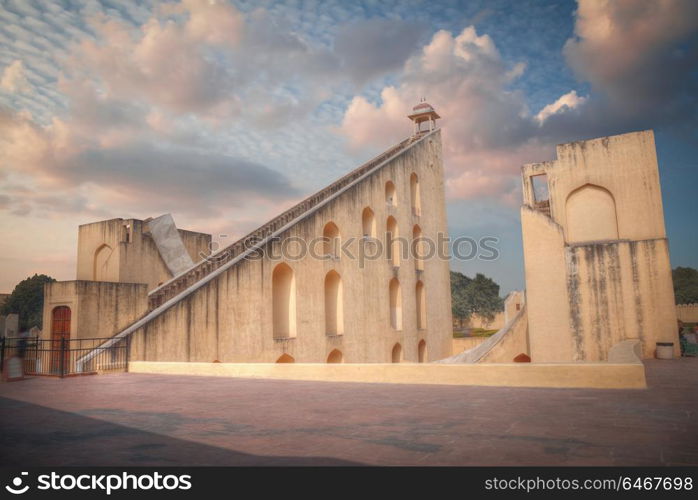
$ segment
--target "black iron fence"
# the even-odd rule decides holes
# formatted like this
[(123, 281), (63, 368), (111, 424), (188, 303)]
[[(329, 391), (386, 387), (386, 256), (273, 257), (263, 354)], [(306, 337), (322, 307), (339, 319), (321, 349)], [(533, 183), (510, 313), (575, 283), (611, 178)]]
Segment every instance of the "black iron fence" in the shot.
[(36, 337), (20, 338), (12, 338), (0, 338), (0, 373), (4, 368), (6, 361), (15, 356), (21, 359), (25, 375), (43, 375), (63, 377), (73, 375), (91, 374), (103, 372), (127, 372), (129, 356), (129, 337), (106, 347), (101, 347), (109, 338), (59, 339), (41, 339)]

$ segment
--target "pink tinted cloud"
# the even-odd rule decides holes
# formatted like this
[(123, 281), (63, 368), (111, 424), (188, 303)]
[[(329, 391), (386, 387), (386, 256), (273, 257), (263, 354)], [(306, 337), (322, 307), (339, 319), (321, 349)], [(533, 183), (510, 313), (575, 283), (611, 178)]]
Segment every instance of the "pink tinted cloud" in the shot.
[(546, 148), (538, 145), (532, 137), (537, 125), (527, 111), (523, 96), (508, 89), (509, 83), (523, 72), (522, 64), (511, 67), (504, 62), (491, 38), (477, 33), (474, 27), (468, 27), (455, 36), (445, 31), (437, 32), (426, 46), (406, 63), (400, 85), (383, 88), (380, 102), (376, 105), (361, 96), (354, 97), (344, 116), (340, 131), (353, 149), (382, 146), (399, 141), (412, 130), (406, 115), (422, 96), (442, 115), (444, 154), (448, 196), (455, 198), (493, 197), (509, 202), (515, 186), (514, 180), (521, 163), (535, 159), (526, 155), (548, 154)]
[(688, 76), (695, 66), (695, 58), (690, 59), (690, 51), (680, 47), (681, 43), (698, 30), (698, 3), (692, 0), (579, 0), (575, 28), (575, 36), (565, 44), (564, 53), (569, 64), (582, 79), (591, 82), (596, 89), (609, 95), (612, 99), (625, 103), (631, 101), (637, 108), (646, 105), (656, 106), (658, 97), (671, 98), (676, 83)]

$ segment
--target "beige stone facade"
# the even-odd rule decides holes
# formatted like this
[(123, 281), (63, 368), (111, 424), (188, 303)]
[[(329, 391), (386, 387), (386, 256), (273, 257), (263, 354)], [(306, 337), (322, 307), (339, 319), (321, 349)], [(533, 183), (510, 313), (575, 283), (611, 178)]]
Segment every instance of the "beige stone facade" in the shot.
[(676, 315), (668, 248), (665, 232), (658, 168), (652, 131), (646, 131), (560, 145), (557, 149), (557, 161), (526, 165), (522, 169), (524, 204), (521, 210), (530, 347), (530, 357), (536, 362), (575, 361), (605, 361), (612, 346), (627, 339), (640, 339), (644, 357), (654, 357), (656, 342), (674, 342), (677, 355)]
[[(160, 254), (154, 240), (149, 233), (147, 220), (117, 218), (83, 225), (79, 227), (78, 235), (77, 280), (104, 281), (126, 283), (146, 283), (149, 291), (173, 277)], [(179, 235), (193, 262), (197, 262), (210, 253), (211, 236), (207, 234), (179, 229)]]
[[(117, 335), (113, 343), (129, 338), (131, 347), (130, 360), (175, 361), (355, 363), (364, 362), (423, 362), (442, 358), (451, 354), (451, 329), (449, 267), (447, 258), (420, 258), (426, 239), (434, 242), (447, 237), (440, 130), (417, 131), (414, 135), (305, 200), (227, 248), (173, 277), (168, 271), (157, 235), (149, 236), (148, 221), (118, 219), (80, 226), (78, 269), (78, 281), (55, 283), (45, 288), (45, 322), (50, 325), (54, 308), (67, 305), (79, 320), (71, 328), (71, 337)], [(193, 262), (211, 237), (180, 230), (179, 234)]]
[[(446, 234), (446, 221), (440, 131), (436, 130), (415, 138), (348, 184), (341, 180), (308, 200), (323, 199), (296, 217), (260, 243), (258, 251), (240, 255), (219, 267), (202, 265), (201, 278), (154, 309), (132, 332), (132, 360), (251, 362), (415, 362), (439, 359), (451, 354), (449, 265), (447, 259), (418, 259), (404, 254), (404, 247), (389, 243), (399, 236), (410, 245), (418, 235), (436, 242), (438, 233)], [(354, 257), (333, 251), (330, 259), (319, 259), (309, 255), (299, 260), (281, 257), (283, 248), (294, 249), (293, 241), (310, 242), (324, 236), (339, 247), (354, 239), (347, 247)], [(373, 249), (372, 237), (386, 248), (392, 247), (392, 256), (385, 252), (377, 259), (362, 259), (360, 247)], [(317, 253), (325, 255), (324, 243), (317, 247)]]
[(50, 339), (55, 315), (63, 308), (69, 308), (70, 335), (65, 338), (74, 339), (99, 338), (110, 337), (143, 315), (147, 309), (147, 284), (137, 283), (120, 283), (77, 280), (73, 281), (52, 282), (44, 284), (44, 301), (42, 338)]
[[(56, 321), (68, 321), (70, 335), (65, 338), (76, 339), (111, 337), (147, 312), (147, 292), (173, 277), (150, 234), (147, 220), (117, 218), (79, 226), (78, 237), (77, 280), (47, 283), (44, 287), (43, 338), (52, 338), (52, 327)], [(210, 251), (211, 235), (183, 230), (178, 230), (183, 245), (194, 262), (201, 261)]]

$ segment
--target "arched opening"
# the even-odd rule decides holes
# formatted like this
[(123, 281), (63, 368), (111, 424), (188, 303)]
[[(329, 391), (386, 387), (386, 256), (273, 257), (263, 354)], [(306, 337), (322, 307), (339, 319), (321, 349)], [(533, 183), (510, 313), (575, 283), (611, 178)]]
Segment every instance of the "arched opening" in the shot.
[(334, 270), (327, 273), (324, 286), (325, 292), (325, 322), (327, 335), (343, 335), (343, 310), (342, 287), (341, 276)]
[(412, 173), (410, 177), (410, 181), (411, 203), (412, 213), (417, 216), (421, 216), (421, 204), (419, 184), (418, 178), (416, 174)]
[(276, 363), (295, 363), (295, 359), (291, 356), (285, 353), (279, 357), (276, 361)]
[(416, 283), (415, 293), (416, 299), (417, 323), (417, 327), (421, 330), (426, 329), (426, 304), (425, 289), (424, 285), (421, 280)]
[(525, 362), (531, 362), (531, 357), (524, 353), (520, 353), (515, 358), (514, 356), (513, 361), (518, 363)]
[(412, 252), (413, 252), (415, 263), (415, 269), (419, 271), (423, 271), (424, 267), (424, 243), (422, 239), (422, 231), (420, 225), (415, 225), (413, 228)]
[(325, 256), (329, 256), (335, 259), (339, 257), (340, 241), (340, 233), (336, 224), (332, 222), (328, 222), (323, 229), (323, 253)]
[(399, 230), (397, 222), (394, 217), (390, 216), (387, 220), (386, 227), (386, 248), (388, 252), (388, 259), (392, 261), (393, 267), (400, 267), (400, 249)]
[(376, 236), (375, 218), (373, 210), (369, 207), (364, 207), (362, 214), (362, 224), (363, 236), (366, 237), (375, 238)]
[(390, 280), (389, 289), (390, 317), (391, 327), (396, 330), (402, 330), (402, 306), (401, 291), (399, 281), (395, 278)]
[[(71, 329), (71, 309), (67, 306), (57, 306), (52, 310), (51, 321), (51, 371), (57, 373), (64, 372), (69, 369), (68, 365), (70, 349), (70, 345), (65, 345), (66, 349), (62, 349), (62, 344), (64, 340), (69, 342)], [(65, 353), (61, 359), (61, 352)]]
[(589, 183), (571, 192), (566, 201), (566, 233), (568, 243), (587, 241), (610, 240), (618, 239), (618, 229), (615, 202), (611, 193), (604, 188)]
[(272, 298), (273, 320), (273, 334), (274, 338), (287, 338), (296, 336), (296, 305), (295, 280), (293, 271), (286, 263), (280, 263), (274, 269), (272, 276)]
[(391, 181), (387, 181), (385, 187), (385, 196), (386, 204), (390, 206), (397, 206), (397, 202), (396, 189), (394, 183)]
[(402, 349), (401, 345), (397, 342), (393, 347), (391, 353), (391, 359), (392, 363), (399, 363), (403, 361)]
[(427, 358), (427, 347), (426, 342), (425, 340), (421, 340), (418, 344), (418, 359), (419, 363), (423, 363), (426, 362)]
[(342, 363), (343, 361), (343, 356), (341, 351), (337, 349), (333, 349), (329, 354), (327, 358), (327, 363)]
[(108, 281), (108, 264), (113, 250), (108, 244), (102, 244), (95, 252), (93, 262), (93, 281)]

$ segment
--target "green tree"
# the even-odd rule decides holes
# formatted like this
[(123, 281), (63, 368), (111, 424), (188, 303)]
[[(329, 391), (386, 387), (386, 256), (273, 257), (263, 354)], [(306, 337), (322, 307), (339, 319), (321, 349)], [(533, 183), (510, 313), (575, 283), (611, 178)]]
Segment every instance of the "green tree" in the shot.
[(0, 310), (0, 314), (6, 314), (15, 313), (19, 315), (19, 327), (20, 331), (24, 331), (34, 326), (42, 328), (43, 298), (43, 284), (57, 280), (48, 276), (35, 274), (35, 275), (24, 280), (17, 284), (13, 291)]
[(499, 295), (500, 286), (491, 279), (479, 273), (472, 279), (460, 273), (451, 271), (452, 315), (459, 320), (461, 325), (473, 314), (477, 314), (491, 321), (494, 319), (495, 314), (503, 309), (503, 300)]
[(453, 317), (459, 320), (461, 328), (465, 319), (469, 318), (472, 313), (470, 309), (469, 303), (466, 297), (466, 289), (471, 280), (470, 278), (458, 272), (450, 271), (450, 278), (452, 302), (452, 313)]
[(678, 267), (672, 270), (672, 274), (675, 297), (676, 304), (687, 304), (698, 303), (698, 270), (688, 267)]

